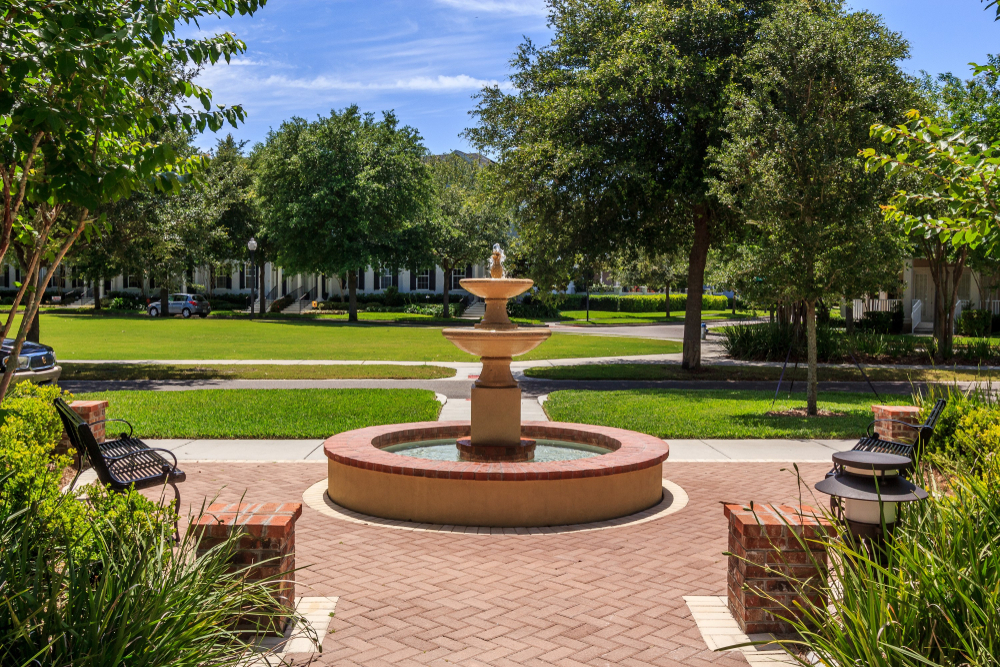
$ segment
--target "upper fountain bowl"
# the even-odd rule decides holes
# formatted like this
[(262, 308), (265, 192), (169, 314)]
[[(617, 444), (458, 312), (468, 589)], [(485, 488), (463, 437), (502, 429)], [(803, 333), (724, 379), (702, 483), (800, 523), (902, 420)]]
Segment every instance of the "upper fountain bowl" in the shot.
[(517, 296), (529, 290), (533, 285), (533, 281), (529, 279), (497, 278), (467, 278), (460, 281), (462, 288), (475, 295), (487, 299), (509, 299)]

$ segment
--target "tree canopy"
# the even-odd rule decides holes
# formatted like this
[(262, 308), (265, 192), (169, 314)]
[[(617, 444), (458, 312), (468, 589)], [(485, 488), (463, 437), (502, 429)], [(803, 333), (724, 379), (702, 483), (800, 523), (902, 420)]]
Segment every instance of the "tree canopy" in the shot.
[(878, 203), (887, 191), (883, 178), (867, 173), (856, 151), (865, 144), (872, 123), (897, 121), (915, 101), (912, 83), (896, 63), (907, 56), (908, 46), (901, 36), (888, 30), (878, 17), (867, 12), (845, 13), (838, 2), (789, 3), (762, 24), (756, 45), (745, 56), (739, 77), (729, 89), (730, 101), (726, 129), (729, 137), (713, 154), (720, 174), (714, 184), (721, 199), (736, 208), (752, 224), (751, 240), (741, 247), (737, 263), (743, 276), (740, 287), (745, 294), (766, 290), (775, 301), (806, 303), (809, 361), (808, 412), (816, 415), (816, 302), (826, 296), (854, 296), (875, 285), (894, 283), (905, 252), (905, 237), (879, 213)]
[(309, 271), (331, 275), (348, 274), (351, 321), (356, 321), (356, 296), (357, 274), (368, 266), (403, 267), (416, 253), (412, 244), (420, 241), (411, 231), (429, 216), (433, 185), (423, 159), (427, 152), (415, 128), (400, 125), (392, 112), (385, 112), (381, 120), (352, 106), (311, 122), (296, 117), (269, 133), (265, 142), (254, 150), (254, 191), (262, 216), (263, 228), (281, 266), (297, 271)]
[(561, 276), (570, 276), (579, 257), (592, 258), (614, 255), (627, 244), (638, 244), (651, 253), (669, 252), (679, 246), (689, 251), (684, 366), (700, 365), (700, 298), (709, 243), (725, 237), (729, 226), (737, 221), (709, 189), (709, 150), (722, 144), (726, 86), (736, 65), (754, 38), (758, 25), (779, 3), (774, 0), (551, 0), (549, 22), (555, 33), (551, 43), (540, 48), (529, 40), (520, 46), (512, 62), (513, 94), (494, 86), (481, 91), (474, 114), (479, 125), (466, 131), (473, 143), (500, 162), (493, 179), (495, 189), (509, 197), (519, 219), (519, 239), (530, 259), (531, 274), (544, 289)]
[[(180, 156), (154, 136), (161, 129), (192, 132), (221, 128), (226, 121), (234, 125), (244, 118), (242, 107), (212, 107), (211, 91), (190, 82), (183, 69), (218, 62), (246, 49), (231, 33), (195, 38), (177, 38), (178, 28), (208, 16), (254, 14), (264, 0), (178, 0), (169, 3), (153, 0), (118, 3), (101, 0), (54, 3), (37, 0), (10, 0), (4, 4), (0, 33), (0, 191), (2, 199), (1, 260), (16, 233), (29, 251), (24, 285), (34, 285), (43, 254), (49, 269), (30, 299), (12, 353), (16, 357), (49, 279), (99, 207), (151, 184), (164, 190), (176, 189), (206, 163), (202, 155)], [(10, 364), (0, 387), (1, 398), (13, 376)], [(143, 94), (149, 88), (167, 91), (165, 96)], [(3, 330), (9, 332), (15, 307)]]

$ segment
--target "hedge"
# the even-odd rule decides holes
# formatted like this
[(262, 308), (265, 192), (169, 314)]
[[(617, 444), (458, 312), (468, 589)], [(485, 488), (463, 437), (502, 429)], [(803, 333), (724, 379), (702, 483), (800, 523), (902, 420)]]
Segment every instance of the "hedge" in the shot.
[[(665, 294), (614, 295), (602, 294), (590, 296), (590, 310), (595, 311), (647, 312), (665, 312)], [(702, 310), (726, 310), (729, 306), (729, 298), (723, 295), (703, 295), (702, 302)], [(586, 310), (586, 294), (578, 294), (566, 295), (565, 300), (560, 307), (561, 310)], [(684, 311), (686, 307), (687, 294), (670, 294), (670, 301), (671, 311)]]

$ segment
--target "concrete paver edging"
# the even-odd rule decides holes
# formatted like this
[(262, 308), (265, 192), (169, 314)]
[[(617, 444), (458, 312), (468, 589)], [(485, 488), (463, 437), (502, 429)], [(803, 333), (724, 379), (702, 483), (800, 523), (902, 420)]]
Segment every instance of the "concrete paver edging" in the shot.
[(301, 497), (305, 504), (323, 515), (356, 524), (377, 526), (409, 531), (480, 535), (527, 536), (602, 530), (637, 525), (658, 519), (680, 511), (689, 503), (688, 494), (679, 485), (663, 479), (663, 498), (660, 503), (646, 510), (618, 519), (576, 525), (521, 528), (507, 528), (421, 524), (380, 518), (352, 511), (334, 503), (326, 493), (328, 481), (324, 479), (307, 488)]

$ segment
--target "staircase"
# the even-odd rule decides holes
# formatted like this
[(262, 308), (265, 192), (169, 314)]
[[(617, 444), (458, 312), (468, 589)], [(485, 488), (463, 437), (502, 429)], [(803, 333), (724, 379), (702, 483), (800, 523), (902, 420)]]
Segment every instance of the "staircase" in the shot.
[(462, 316), (462, 319), (467, 319), (480, 320), (485, 314), (486, 310), (485, 301), (477, 299), (472, 305), (465, 310)]

